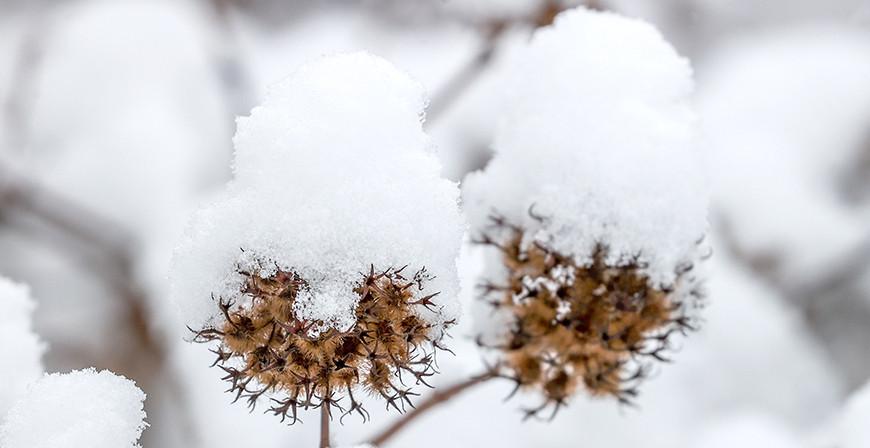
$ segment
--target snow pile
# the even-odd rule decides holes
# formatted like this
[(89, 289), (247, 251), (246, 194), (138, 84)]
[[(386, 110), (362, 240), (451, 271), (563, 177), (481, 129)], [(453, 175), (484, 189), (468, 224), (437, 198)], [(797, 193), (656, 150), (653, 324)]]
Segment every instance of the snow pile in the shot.
[(870, 37), (865, 31), (816, 25), (763, 34), (755, 34), (734, 42), (719, 52), (705, 68), (699, 104), (704, 121), (704, 135), (711, 150), (709, 163), (713, 181), (713, 199), (727, 221), (732, 237), (740, 250), (756, 258), (777, 261), (782, 274), (802, 276), (810, 275), (850, 251), (867, 236), (866, 220), (857, 214), (848, 200), (853, 193), (844, 178), (867, 182), (856, 162), (864, 156), (870, 113)]
[(38, 379), (44, 371), (41, 358), (46, 346), (33, 331), (31, 322), (35, 304), (30, 295), (29, 289), (25, 286), (0, 277), (0, 303), (3, 307), (3, 311), (0, 315), (0, 357), (3, 361), (0, 365), (0, 421), (16, 399), (24, 393), (28, 384)]
[(297, 272), (309, 282), (310, 292), (297, 298), (295, 310), (298, 318), (321, 321), (327, 328), (348, 329), (353, 323), (357, 296), (351, 289), (372, 266), (378, 270), (408, 265), (408, 275), (424, 267), (435, 277), (422, 293), (440, 292), (438, 305), (444, 307), (438, 319), (456, 318), (458, 281), (455, 266), (464, 227), (458, 208), (458, 190), (456, 185), (439, 177), (440, 165), (429, 151), (430, 141), (421, 126), (426, 99), (420, 85), (382, 59), (361, 52), (325, 58), (305, 66), (270, 90), (263, 104), (239, 120), (235, 143), (235, 179), (222, 197), (196, 214), (175, 254), (172, 276), (173, 295), (189, 325), (201, 326), (218, 312), (216, 297), (244, 302), (239, 293), (242, 279), (238, 269), (269, 275), (277, 269)]
[(494, 144), (496, 155), (484, 171), (467, 176), (464, 199), (471, 223), (477, 233), (484, 231), (494, 211), (527, 230), (526, 237), (537, 239), (565, 254), (573, 254), (581, 262), (587, 262), (597, 242), (607, 245), (611, 263), (617, 264), (639, 254), (653, 283), (673, 283), (675, 266), (692, 258), (706, 229), (706, 195), (693, 133), (694, 116), (688, 104), (693, 87), (690, 67), (651, 25), (608, 13), (599, 13), (580, 8), (559, 14), (553, 26), (538, 30), (525, 51), (520, 51), (509, 89), (503, 119)]
[(137, 440), (146, 426), (143, 405), (145, 395), (132, 381), (107, 371), (96, 372), (93, 368), (64, 374), (48, 374), (33, 384), (24, 397), (14, 405), (0, 431), (0, 446), (7, 448), (68, 448), (77, 447), (100, 448), (119, 448), (138, 447)]

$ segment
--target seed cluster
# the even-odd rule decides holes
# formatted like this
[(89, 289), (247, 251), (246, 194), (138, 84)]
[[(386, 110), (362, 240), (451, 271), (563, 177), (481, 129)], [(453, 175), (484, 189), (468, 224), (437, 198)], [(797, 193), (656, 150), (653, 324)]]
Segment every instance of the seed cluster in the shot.
[[(195, 331), (195, 342), (220, 341), (213, 351), (217, 356), (215, 363), (227, 374), (222, 378), (231, 385), (228, 391), (236, 394), (235, 400), (245, 397), (252, 410), (261, 396), (268, 393), (273, 396), (270, 411), (293, 424), (298, 420), (298, 410), (326, 406), (340, 411), (344, 417), (355, 412), (365, 420), (370, 416), (352, 393), (359, 387), (386, 400), (387, 406), (403, 412), (415, 393), (405, 385), (405, 379), (428, 386), (425, 379), (434, 374), (435, 351), (442, 348), (439, 341), (453, 321), (434, 325), (422, 319), (417, 312), (418, 307), (439, 311), (432, 300), (438, 293), (419, 297), (425, 283), (432, 279), (423, 268), (410, 278), (403, 276), (404, 268), (378, 271), (372, 266), (368, 274), (362, 274), (353, 292), (359, 295), (355, 326), (344, 333), (331, 328), (316, 335), (310, 330), (320, 323), (295, 318), (293, 307), (298, 295), (310, 292), (309, 284), (296, 273), (279, 270), (269, 277), (241, 270), (237, 271), (245, 278), (243, 293), (251, 298), (250, 306), (234, 306), (233, 302), (218, 301), (224, 319), (220, 325)], [(340, 404), (346, 394), (348, 405)]]
[[(589, 264), (578, 264), (573, 257), (561, 254), (539, 243), (523, 244), (524, 229), (509, 223), (503, 217), (495, 216), (491, 219), (493, 237), (485, 235), (475, 242), (500, 249), (507, 276), (505, 285), (487, 282), (482, 285), (484, 299), (497, 310), (510, 312), (513, 324), (508, 336), (501, 345), (492, 348), (502, 352), (499, 374), (515, 382), (516, 388), (540, 390), (545, 399), (539, 407), (525, 410), (526, 418), (538, 416), (548, 408), (552, 408), (551, 418), (581, 386), (592, 396), (610, 396), (628, 404), (637, 394), (637, 386), (649, 373), (651, 361), (668, 362), (665, 354), (671, 347), (671, 335), (694, 329), (694, 324), (686, 314), (688, 305), (683, 299), (702, 297), (697, 287), (679, 298), (672, 289), (654, 287), (643, 273), (644, 265), (636, 258), (618, 266), (607, 265), (607, 248), (600, 244), (593, 253)], [(678, 281), (690, 281), (693, 266), (689, 264), (678, 268)]]

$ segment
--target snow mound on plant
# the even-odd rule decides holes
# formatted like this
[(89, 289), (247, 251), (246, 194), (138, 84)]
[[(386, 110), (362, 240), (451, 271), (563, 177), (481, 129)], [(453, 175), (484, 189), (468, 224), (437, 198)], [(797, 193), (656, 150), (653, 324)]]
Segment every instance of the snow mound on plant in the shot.
[(142, 405), (146, 395), (132, 381), (107, 371), (96, 372), (93, 368), (64, 374), (48, 374), (31, 386), (25, 396), (14, 405), (0, 430), (0, 446), (7, 448), (68, 448), (77, 447), (100, 448), (130, 448), (139, 446), (137, 442), (147, 424), (143, 421), (146, 415)]
[(552, 26), (538, 30), (527, 47), (519, 52), (507, 93), (502, 121), (494, 142), (495, 156), (484, 171), (469, 175), (464, 184), (464, 198), (471, 225), (479, 232), (485, 230), (492, 212), (527, 230), (527, 237), (542, 240), (555, 250), (587, 262), (597, 244), (608, 247), (612, 264), (618, 264), (638, 255), (648, 266), (647, 273), (655, 284), (673, 283), (677, 265), (692, 259), (707, 228), (707, 194), (695, 137), (695, 117), (689, 103), (693, 87), (691, 68), (649, 23), (580, 8), (561, 13)]
[(430, 139), (421, 127), (426, 101), (422, 86), (384, 60), (366, 53), (352, 53), (323, 58), (305, 66), (269, 90), (265, 102), (239, 121), (235, 140), (235, 177), (223, 196), (197, 213), (175, 255), (172, 273), (173, 295), (189, 325), (200, 327), (218, 313), (217, 298), (244, 303), (239, 269), (268, 275), (279, 270), (296, 272), (309, 282), (310, 292), (299, 296), (294, 306), (298, 318), (321, 323), (319, 330), (330, 328), (345, 330), (354, 325), (357, 296), (351, 289), (372, 266), (377, 270), (409, 266), (404, 272), (411, 275), (423, 267), (436, 278), (426, 284), (423, 294), (439, 293), (438, 311), (422, 316), (434, 322), (458, 317), (456, 260), (465, 225), (458, 209), (458, 186), (440, 177), (440, 166), (430, 149)]

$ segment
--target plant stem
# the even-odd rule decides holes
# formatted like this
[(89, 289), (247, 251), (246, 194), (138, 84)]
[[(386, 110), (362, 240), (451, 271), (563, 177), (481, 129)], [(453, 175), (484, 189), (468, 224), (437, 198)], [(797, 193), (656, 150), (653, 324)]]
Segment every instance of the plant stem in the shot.
[(382, 446), (405, 427), (429, 410), (457, 396), (466, 390), (474, 386), (485, 382), (498, 376), (496, 370), (491, 370), (448, 387), (442, 390), (436, 391), (425, 400), (417, 405), (413, 411), (409, 412), (389, 427), (372, 439), (369, 443), (377, 447)]
[(321, 406), (321, 422), (320, 441), (319, 448), (329, 448), (330, 444), (330, 409), (328, 403), (322, 403)]

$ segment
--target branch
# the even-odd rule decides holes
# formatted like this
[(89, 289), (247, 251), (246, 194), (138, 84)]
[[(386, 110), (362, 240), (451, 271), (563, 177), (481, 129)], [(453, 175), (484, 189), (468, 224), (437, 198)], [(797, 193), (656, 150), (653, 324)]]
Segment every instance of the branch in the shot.
[(418, 404), (414, 410), (408, 413), (403, 416), (391, 426), (373, 438), (369, 443), (374, 446), (379, 447), (386, 443), (395, 435), (419, 417), (431, 409), (459, 395), (466, 390), (480, 384), (499, 376), (495, 370), (490, 370), (484, 373), (455, 384), (443, 390), (435, 392), (424, 401)]

